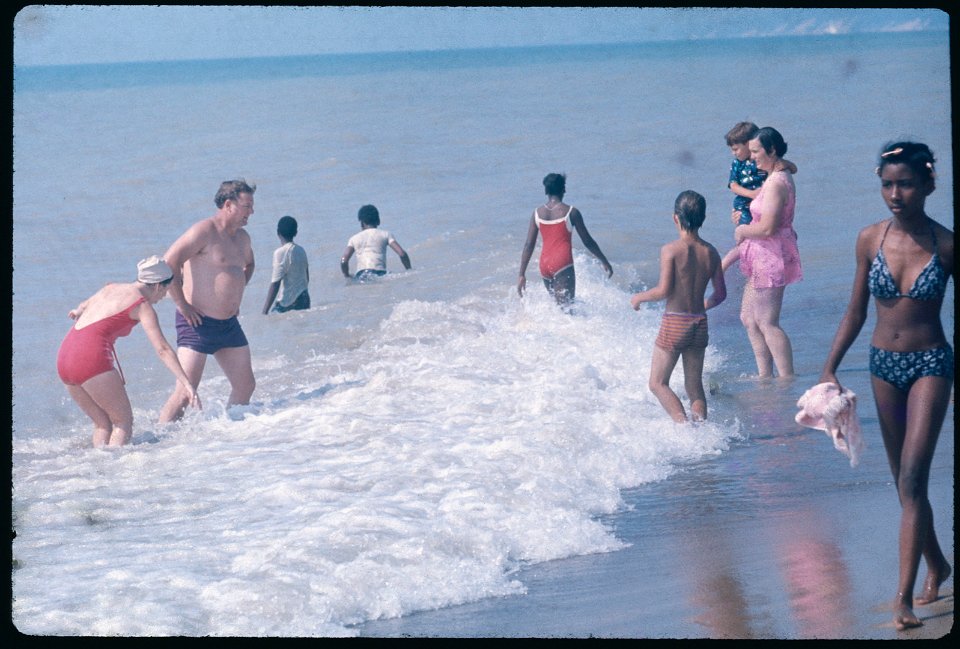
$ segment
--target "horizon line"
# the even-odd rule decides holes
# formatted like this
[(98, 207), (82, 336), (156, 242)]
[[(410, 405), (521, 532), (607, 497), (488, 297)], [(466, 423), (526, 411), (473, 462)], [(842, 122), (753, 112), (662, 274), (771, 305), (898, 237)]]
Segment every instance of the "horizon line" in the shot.
[(476, 52), (492, 50), (539, 50), (561, 47), (568, 48), (572, 46), (589, 48), (594, 47), (629, 46), (743, 40), (826, 38), (837, 38), (881, 34), (950, 34), (950, 29), (934, 28), (896, 30), (884, 29), (871, 29), (858, 31), (778, 34), (749, 34), (701, 37), (695, 35), (685, 38), (666, 38), (660, 39), (609, 41), (528, 45), (500, 45), (411, 49), (388, 49), (290, 54), (268, 54), (252, 56), (223, 56), (95, 61), (74, 63), (18, 64), (14, 56), (13, 67), (22, 70), (48, 68), (69, 68), (104, 65), (118, 65), (174, 63), (221, 62), (267, 59), (287, 59), (329, 57), (435, 54), (449, 52)]

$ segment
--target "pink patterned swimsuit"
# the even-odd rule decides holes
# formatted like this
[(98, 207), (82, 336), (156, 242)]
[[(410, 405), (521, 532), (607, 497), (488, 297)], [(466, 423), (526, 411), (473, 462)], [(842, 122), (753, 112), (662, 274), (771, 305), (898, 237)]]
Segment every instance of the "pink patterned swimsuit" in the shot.
[(777, 183), (786, 186), (788, 197), (781, 218), (780, 228), (769, 237), (757, 239), (744, 239), (740, 244), (740, 270), (751, 281), (753, 288), (767, 288), (782, 287), (802, 280), (802, 272), (797, 242), (797, 235), (792, 226), (794, 218), (795, 202), (795, 189), (791, 175), (785, 172), (774, 172), (768, 177), (751, 203), (750, 208), (753, 222), (762, 222), (763, 197), (768, 188)]

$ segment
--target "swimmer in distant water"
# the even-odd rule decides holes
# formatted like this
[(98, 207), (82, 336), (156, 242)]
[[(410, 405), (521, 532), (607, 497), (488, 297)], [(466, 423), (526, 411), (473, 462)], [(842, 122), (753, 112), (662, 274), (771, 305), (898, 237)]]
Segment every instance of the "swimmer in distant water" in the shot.
[(272, 305), (274, 311), (281, 313), (292, 310), (304, 310), (310, 308), (310, 297), (308, 292), (309, 274), (308, 262), (305, 250), (293, 241), (298, 231), (297, 221), (291, 216), (283, 216), (278, 221), (277, 234), (282, 245), (274, 251), (271, 282), (262, 312), (265, 315), (269, 313)]
[(140, 322), (158, 355), (177, 380), (186, 394), (189, 402), (199, 408), (201, 404), (198, 395), (162, 332), (153, 305), (164, 298), (174, 275), (172, 269), (158, 256), (139, 261), (137, 281), (130, 283), (109, 283), (68, 313), (69, 317), (76, 320), (61, 344), (57, 360), (58, 373), (72, 398), (94, 422), (93, 445), (97, 447), (105, 445), (118, 446), (128, 443), (132, 434), (132, 409), (125, 387), (125, 381), (118, 362), (114, 365), (116, 355), (114, 344), (117, 338), (129, 335), (135, 325)]
[[(632, 307), (637, 311), (642, 303), (666, 300), (666, 308), (652, 355), (649, 388), (675, 422), (686, 422), (687, 417), (681, 402), (669, 386), (670, 377), (679, 358), (683, 359), (684, 381), (694, 422), (707, 418), (707, 408), (702, 376), (705, 352), (708, 342), (707, 310), (721, 304), (726, 297), (726, 287), (719, 254), (715, 248), (699, 236), (699, 229), (705, 219), (706, 200), (696, 192), (688, 190), (680, 193), (675, 202), (673, 220), (681, 236), (661, 248), (659, 281), (656, 287), (636, 294), (631, 299)], [(713, 291), (708, 299), (704, 300), (707, 284), (712, 283)]]
[[(925, 200), (935, 189), (934, 156), (925, 143), (895, 142), (883, 148), (876, 171), (881, 181), (881, 195), (893, 218), (864, 227), (858, 235), (855, 249), (856, 267), (850, 301), (836, 333), (819, 380), (840, 385), (835, 372), (865, 323), (871, 294), (876, 305), (876, 320), (869, 350), (869, 368), (881, 433), (900, 502), (898, 590), (894, 602), (894, 623), (898, 630), (922, 625), (912, 606), (929, 604), (939, 598), (939, 588), (951, 574), (951, 568), (937, 540), (928, 492), (929, 474), (937, 441), (949, 405), (954, 376), (954, 354), (942, 325), (940, 314), (951, 273), (955, 276), (954, 233), (925, 214)], [(921, 557), (926, 561), (927, 574), (919, 597), (912, 596)]]
[(386, 274), (386, 250), (388, 246), (395, 251), (406, 270), (411, 269), (411, 262), (406, 252), (389, 232), (378, 229), (380, 218), (377, 208), (372, 205), (363, 205), (357, 214), (361, 225), (361, 231), (350, 238), (340, 261), (343, 276), (350, 279), (349, 262), (355, 251), (357, 255), (357, 270), (353, 278), (361, 282)]
[(521, 297), (526, 287), (525, 272), (534, 251), (539, 233), (543, 235), (543, 244), (540, 257), (539, 266), (544, 285), (559, 305), (565, 305), (574, 301), (576, 281), (572, 253), (572, 232), (574, 228), (586, 248), (599, 259), (608, 277), (613, 275), (612, 267), (588, 231), (579, 210), (562, 202), (565, 191), (565, 174), (550, 173), (543, 180), (547, 201), (535, 209), (530, 220), (527, 237), (522, 253), (517, 289)]

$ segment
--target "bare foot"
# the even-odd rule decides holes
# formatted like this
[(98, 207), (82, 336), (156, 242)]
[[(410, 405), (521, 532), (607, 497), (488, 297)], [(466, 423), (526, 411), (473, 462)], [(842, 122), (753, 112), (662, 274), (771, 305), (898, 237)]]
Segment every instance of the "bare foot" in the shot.
[(900, 603), (895, 606), (894, 624), (897, 630), (901, 631), (910, 628), (920, 627), (923, 624), (908, 605)]
[(939, 597), (939, 586), (945, 582), (952, 572), (951, 567), (945, 562), (939, 572), (928, 572), (925, 580), (922, 594), (914, 599), (915, 605), (925, 605), (936, 601)]

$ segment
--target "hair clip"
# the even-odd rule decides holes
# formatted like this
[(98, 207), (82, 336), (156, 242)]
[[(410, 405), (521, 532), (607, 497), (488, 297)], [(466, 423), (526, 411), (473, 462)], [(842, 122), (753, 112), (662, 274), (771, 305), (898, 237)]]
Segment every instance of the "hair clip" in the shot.
[(932, 162), (928, 161), (927, 163), (926, 161), (926, 166), (930, 171), (931, 178), (935, 178), (936, 177), (936, 173), (935, 168)]
[(887, 158), (887, 157), (899, 155), (903, 153), (903, 147), (898, 147), (889, 151), (888, 151), (881, 154), (881, 158)]

